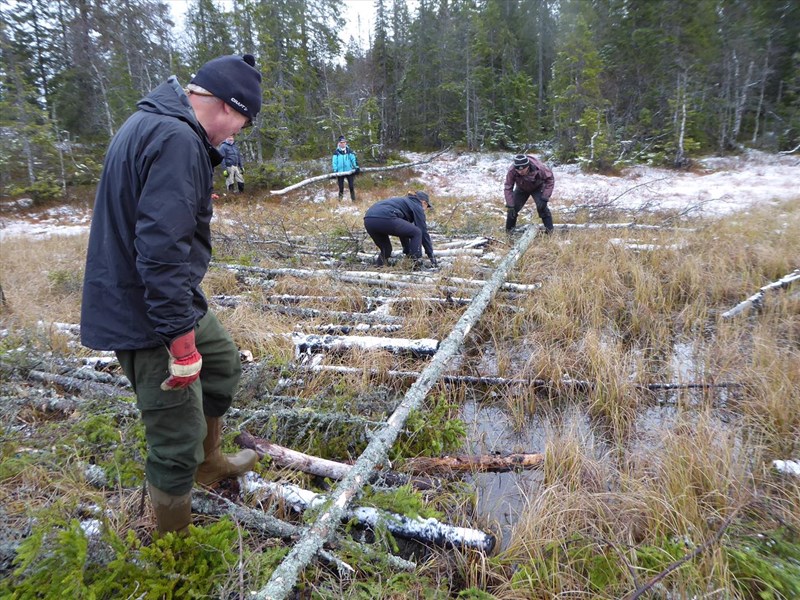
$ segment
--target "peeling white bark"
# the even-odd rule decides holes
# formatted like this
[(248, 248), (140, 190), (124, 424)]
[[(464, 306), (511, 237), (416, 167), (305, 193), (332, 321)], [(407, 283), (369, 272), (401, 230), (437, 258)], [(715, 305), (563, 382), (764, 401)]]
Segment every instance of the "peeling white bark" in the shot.
[(759, 308), (762, 304), (765, 293), (772, 290), (787, 288), (793, 283), (800, 280), (800, 269), (798, 269), (778, 280), (760, 288), (758, 292), (721, 315), (725, 319), (730, 318), (752, 308)]
[[(432, 518), (410, 517), (370, 507), (359, 507), (343, 512), (340, 518), (343, 523), (354, 520), (360, 524), (372, 528), (383, 526), (394, 535), (405, 538), (440, 545), (462, 548), (472, 548), (487, 552), (493, 549), (495, 542), (494, 536), (475, 529), (454, 526), (443, 523)], [(254, 495), (265, 494), (278, 499), (299, 513), (312, 509), (323, 507), (329, 500), (327, 496), (286, 483), (266, 482), (253, 472), (245, 474), (243, 490)]]

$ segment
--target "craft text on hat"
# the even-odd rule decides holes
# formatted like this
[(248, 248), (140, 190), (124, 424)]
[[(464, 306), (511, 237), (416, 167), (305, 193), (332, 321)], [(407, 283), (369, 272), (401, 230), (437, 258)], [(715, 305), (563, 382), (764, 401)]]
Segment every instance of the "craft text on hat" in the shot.
[(203, 88), (232, 107), (252, 122), (260, 111), (262, 101), (261, 88), (261, 74), (255, 67), (255, 60), (252, 54), (246, 54), (241, 56), (237, 55), (224, 56), (213, 59), (204, 64), (193, 78), (190, 83)]
[(514, 167), (519, 170), (529, 166), (529, 160), (527, 156), (523, 154), (519, 154), (514, 156)]

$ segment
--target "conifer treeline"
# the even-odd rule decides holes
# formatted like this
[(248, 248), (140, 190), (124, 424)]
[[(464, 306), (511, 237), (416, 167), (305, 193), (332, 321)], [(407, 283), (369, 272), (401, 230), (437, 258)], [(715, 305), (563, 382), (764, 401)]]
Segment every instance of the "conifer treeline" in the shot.
[(136, 101), (172, 73), (184, 83), (201, 63), (219, 54), (253, 52), (265, 77), (262, 114), (243, 142), (252, 157), (261, 160), (324, 156), (342, 132), (365, 154), (379, 155), (391, 148), (433, 149), (453, 144), (470, 149), (498, 148), (512, 151), (535, 147), (557, 161), (577, 160), (599, 169), (629, 159), (681, 165), (695, 153), (731, 150), (746, 145), (775, 150), (792, 149), (800, 143), (800, 2), (789, 0), (418, 0), (412, 11), (404, 0), (375, 0), (376, 22), (366, 49), (351, 41), (342, 52), (337, 34), (343, 23), (339, 0), (233, 0), (223, 6), (211, 0), (191, 0), (183, 35), (175, 37), (167, 4), (156, 0), (30, 0), (0, 9), (0, 185), (6, 190), (95, 180), (107, 141), (134, 108)]

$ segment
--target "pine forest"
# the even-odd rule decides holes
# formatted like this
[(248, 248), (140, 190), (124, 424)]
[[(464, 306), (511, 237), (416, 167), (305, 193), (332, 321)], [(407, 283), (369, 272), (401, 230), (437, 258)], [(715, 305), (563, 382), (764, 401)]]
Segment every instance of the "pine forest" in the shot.
[(229, 3), (191, 0), (182, 31), (175, 31), (167, 3), (154, 0), (35, 0), (5, 4), (0, 32), (0, 190), (46, 195), (71, 185), (96, 182), (105, 146), (141, 97), (173, 73), (183, 82), (206, 60), (222, 54), (253, 52), (264, 75), (263, 110), (244, 143), (248, 153), (261, 163), (322, 156), (340, 132), (375, 158), (394, 148), (429, 150), (452, 146), (468, 150), (536, 148), (558, 163), (578, 161), (599, 172), (630, 161), (682, 166), (699, 153), (732, 151), (745, 144), (773, 151), (794, 148), (800, 141), (800, 3), (790, 0), (423, 0), (410, 6), (403, 0), (375, 0), (376, 20), (367, 48), (337, 39), (344, 20), (338, 0), (234, 0)]

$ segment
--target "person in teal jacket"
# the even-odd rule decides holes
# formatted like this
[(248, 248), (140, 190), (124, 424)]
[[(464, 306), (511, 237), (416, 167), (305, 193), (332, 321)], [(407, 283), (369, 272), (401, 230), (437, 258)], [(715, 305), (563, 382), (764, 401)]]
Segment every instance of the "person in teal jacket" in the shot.
[(334, 151), (332, 158), (332, 171), (335, 173), (348, 173), (345, 175), (337, 176), (338, 187), (339, 191), (338, 199), (342, 202), (344, 190), (344, 180), (347, 179), (351, 199), (354, 203), (356, 200), (354, 183), (355, 177), (360, 171), (358, 164), (356, 155), (347, 144), (345, 136), (339, 136), (337, 147)]

